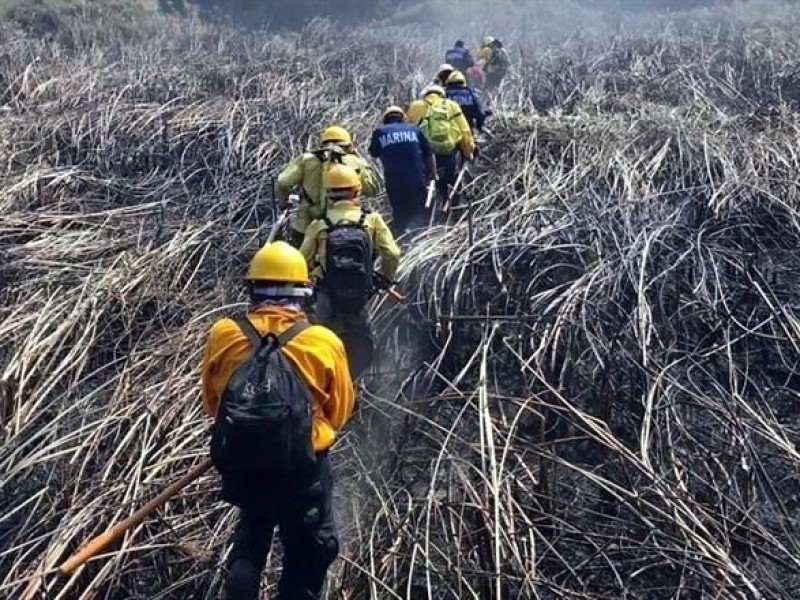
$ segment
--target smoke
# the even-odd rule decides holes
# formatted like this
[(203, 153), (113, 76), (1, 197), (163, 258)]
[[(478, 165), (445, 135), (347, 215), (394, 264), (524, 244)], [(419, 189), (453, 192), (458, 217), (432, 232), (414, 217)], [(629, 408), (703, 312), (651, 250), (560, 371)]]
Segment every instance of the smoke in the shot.
[(403, 26), (412, 25), (417, 31), (446, 45), (458, 38), (468, 40), (472, 46), (487, 34), (527, 45), (547, 44), (570, 36), (591, 37), (606, 37), (621, 31), (657, 31), (666, 12), (674, 22), (675, 13), (687, 13), (687, 19), (698, 12), (709, 11), (735, 18), (758, 19), (782, 18), (790, 12), (792, 4), (783, 0), (449, 0), (296, 0), (290, 2), (284, 0), (158, 0), (163, 11), (184, 12), (192, 6), (207, 18), (229, 20), (244, 26), (259, 28), (300, 28), (319, 18), (343, 22), (345, 27), (369, 24), (379, 27), (396, 25)]
[(619, 26), (660, 22), (668, 12), (673, 19), (676, 12), (710, 11), (731, 14), (758, 14), (768, 18), (770, 14), (785, 13), (792, 5), (782, 0), (744, 2), (725, 0), (494, 0), (490, 3), (480, 0), (424, 0), (411, 9), (399, 9), (397, 18), (409, 22), (413, 14), (416, 25), (431, 25), (439, 31), (467, 30), (475, 36), (490, 30), (511, 37), (547, 39), (580, 32), (605, 33), (616, 30)]
[(428, 71), (443, 58), (444, 51), (457, 39), (464, 39), (473, 50), (487, 34), (501, 39), (515, 56), (525, 61), (566, 40), (599, 41), (616, 36), (634, 34), (640, 37), (658, 37), (666, 28), (690, 31), (701, 22), (718, 21), (722, 23), (774, 23), (798, 20), (795, 4), (782, 0), (491, 0), (423, 0), (413, 3), (403, 3), (387, 17), (380, 20), (381, 26), (394, 25), (413, 29), (415, 35), (423, 36), (427, 44), (432, 41), (442, 48), (442, 57), (422, 58)]

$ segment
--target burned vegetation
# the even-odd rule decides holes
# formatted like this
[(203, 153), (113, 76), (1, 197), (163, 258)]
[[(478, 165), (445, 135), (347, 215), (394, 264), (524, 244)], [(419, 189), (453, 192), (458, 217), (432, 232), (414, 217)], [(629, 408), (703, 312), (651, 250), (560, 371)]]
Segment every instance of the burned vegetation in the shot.
[[(464, 192), (470, 204), (454, 210), (448, 221), (403, 239), (402, 286), (408, 305), (375, 302), (376, 325), (382, 333), (381, 358), (362, 383), (357, 421), (336, 448), (343, 549), (329, 591), (332, 598), (792, 598), (800, 596), (798, 424), (800, 413), (800, 120), (800, 25), (790, 11), (769, 16), (719, 11), (672, 17), (648, 30), (516, 48), (514, 71), (492, 101), (491, 133)], [(195, 21), (161, 20), (113, 32), (77, 15), (46, 39), (8, 23), (0, 31), (2, 190), (0, 194), (0, 367), (0, 596), (9, 597), (196, 598), (217, 598), (232, 512), (216, 499), (217, 479), (209, 473), (68, 582), (55, 581), (51, 573), (78, 546), (182, 475), (208, 453), (208, 423), (200, 409), (197, 368), (206, 330), (213, 318), (243, 309), (242, 271), (270, 220), (270, 177), (326, 123), (341, 123), (366, 140), (385, 103), (410, 101), (442, 50), (413, 29), (364, 27), (342, 49), (331, 24), (315, 23), (295, 34), (248, 33)]]

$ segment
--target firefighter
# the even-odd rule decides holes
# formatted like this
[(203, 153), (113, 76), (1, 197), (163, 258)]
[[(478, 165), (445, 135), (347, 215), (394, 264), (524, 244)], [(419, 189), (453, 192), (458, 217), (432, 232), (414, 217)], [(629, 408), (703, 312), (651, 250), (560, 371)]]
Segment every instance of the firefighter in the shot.
[(455, 42), (454, 47), (448, 50), (445, 55), (445, 62), (452, 66), (456, 70), (466, 73), (475, 63), (470, 51), (465, 46), (464, 41), (459, 39)]
[(288, 207), (290, 194), (297, 185), (302, 189), (300, 204), (294, 210), (291, 220), (292, 233), (290, 243), (296, 247), (300, 246), (307, 228), (311, 221), (324, 215), (326, 206), (323, 192), (325, 175), (332, 165), (340, 163), (351, 166), (360, 174), (363, 195), (370, 197), (376, 196), (379, 190), (377, 179), (368, 162), (355, 151), (350, 133), (344, 128), (337, 126), (330, 126), (323, 131), (320, 138), (320, 150), (313, 152), (306, 152), (292, 160), (277, 177), (276, 196), (280, 210), (284, 210)]
[(447, 82), (446, 93), (447, 97), (459, 104), (466, 119), (472, 129), (478, 132), (482, 132), (486, 116), (481, 104), (480, 98), (471, 88), (467, 86), (466, 77), (459, 71), (454, 71), (448, 78)]
[(435, 178), (435, 165), (433, 155), (426, 137), (417, 126), (406, 122), (404, 110), (398, 106), (389, 106), (384, 113), (381, 125), (373, 132), (369, 152), (371, 156), (381, 160), (384, 170), (384, 180), (393, 215), (392, 228), (397, 236), (415, 225), (425, 223), (425, 203), (427, 192), (426, 187), (428, 182)]
[(338, 165), (332, 168), (326, 183), (326, 190), (330, 203), (327, 214), (310, 225), (300, 250), (311, 268), (311, 276), (316, 288), (316, 302), (315, 311), (317, 319), (337, 333), (352, 331), (371, 336), (366, 305), (379, 287), (375, 279), (375, 259), (380, 259), (380, 269), (376, 272), (382, 281), (393, 282), (399, 265), (400, 251), (392, 233), (380, 213), (370, 211), (362, 206), (359, 176), (353, 169), (345, 165)]
[(423, 98), (413, 102), (408, 111), (407, 118), (410, 123), (419, 125), (421, 130), (426, 137), (435, 155), (437, 170), (437, 188), (444, 201), (448, 199), (452, 187), (456, 182), (459, 151), (465, 160), (472, 160), (476, 147), (470, 127), (459, 104), (447, 98), (445, 90), (440, 86), (428, 86), (423, 92)]
[[(222, 498), (240, 508), (227, 565), (226, 596), (229, 600), (256, 600), (259, 596), (260, 581), (276, 526), (284, 548), (282, 573), (278, 586), (278, 597), (284, 599), (320, 599), (329, 567), (337, 556), (339, 545), (333, 509), (333, 487), (329, 451), (341, 429), (351, 417), (354, 403), (354, 388), (343, 343), (334, 333), (325, 327), (307, 325), (303, 306), (312, 293), (306, 261), (298, 250), (283, 242), (273, 242), (259, 250), (250, 263), (246, 280), (250, 301), (244, 330), (236, 320), (225, 318), (216, 322), (210, 330), (202, 361), (202, 395), (205, 412), (215, 418), (237, 399), (242, 387), (243, 366), (254, 357), (264, 338), (270, 334), (288, 338), (275, 352), (281, 352), (288, 363), (295, 385), (284, 394), (290, 398), (307, 397), (308, 409), (298, 413), (307, 421), (307, 429), (297, 429), (295, 425), (265, 428), (264, 433), (253, 438), (251, 430), (241, 440), (232, 433), (223, 448), (239, 447), (236, 466), (247, 476), (235, 476), (240, 471), (221, 469), (212, 439), (212, 454), (223, 481)], [(276, 475), (244, 470), (249, 464), (272, 460), (272, 453), (259, 451), (264, 443), (280, 448), (297, 447), (283, 444), (280, 437), (290, 431), (300, 436), (306, 446), (307, 468)], [(226, 427), (230, 427), (235, 420), (231, 417), (215, 424), (215, 436)], [(274, 386), (285, 385), (286, 380), (278, 377)], [(267, 393), (276, 393), (275, 389), (267, 388)], [(285, 414), (273, 411), (273, 417)]]
[(483, 43), (478, 53), (478, 60), (482, 62), (486, 78), (485, 84), (487, 89), (494, 89), (500, 86), (510, 67), (510, 59), (507, 52), (504, 47), (503, 43), (491, 36), (487, 36), (483, 41)]

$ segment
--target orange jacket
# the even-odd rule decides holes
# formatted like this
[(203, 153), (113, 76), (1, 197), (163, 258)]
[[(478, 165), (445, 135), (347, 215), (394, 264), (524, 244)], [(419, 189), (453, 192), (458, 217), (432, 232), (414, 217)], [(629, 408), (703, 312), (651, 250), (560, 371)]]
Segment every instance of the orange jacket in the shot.
[[(345, 425), (352, 415), (355, 393), (343, 344), (333, 332), (323, 326), (312, 326), (300, 333), (284, 347), (285, 354), (308, 385), (314, 399), (314, 412), (312, 438), (314, 449), (319, 452), (330, 448), (336, 439), (336, 432)], [(204, 409), (210, 417), (216, 417), (224, 390), (232, 374), (250, 355), (252, 349), (248, 340), (233, 320), (225, 318), (216, 322), (210, 330), (202, 361), (202, 393)], [(306, 316), (302, 312), (286, 308), (268, 307), (249, 313), (248, 318), (262, 335), (271, 332), (279, 334)]]

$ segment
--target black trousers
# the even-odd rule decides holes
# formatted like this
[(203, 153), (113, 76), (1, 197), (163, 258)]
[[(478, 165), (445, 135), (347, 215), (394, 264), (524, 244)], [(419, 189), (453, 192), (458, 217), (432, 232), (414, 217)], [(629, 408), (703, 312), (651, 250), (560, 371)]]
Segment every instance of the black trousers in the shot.
[(228, 562), (228, 574), (225, 586), (227, 600), (258, 600), (260, 581), (276, 528), (284, 549), (283, 567), (276, 597), (280, 600), (316, 600), (321, 597), (329, 567), (338, 555), (339, 546), (332, 505), (333, 480), (328, 454), (318, 454), (318, 473), (300, 482), (259, 482), (270, 492), (264, 492), (257, 505), (248, 505), (240, 510), (239, 520), (232, 539), (233, 543)]
[[(458, 173), (458, 151), (454, 151), (450, 154), (444, 155), (436, 154), (436, 161), (438, 178), (437, 183), (437, 189), (441, 198), (443, 203), (447, 201), (452, 189), (456, 182)], [(457, 204), (457, 198), (453, 198), (453, 205)]]
[(392, 229), (395, 236), (402, 235), (406, 230), (427, 225), (425, 206), (427, 191), (424, 185), (407, 184), (403, 182), (394, 182), (386, 181), (387, 193), (392, 209), (393, 222)]

